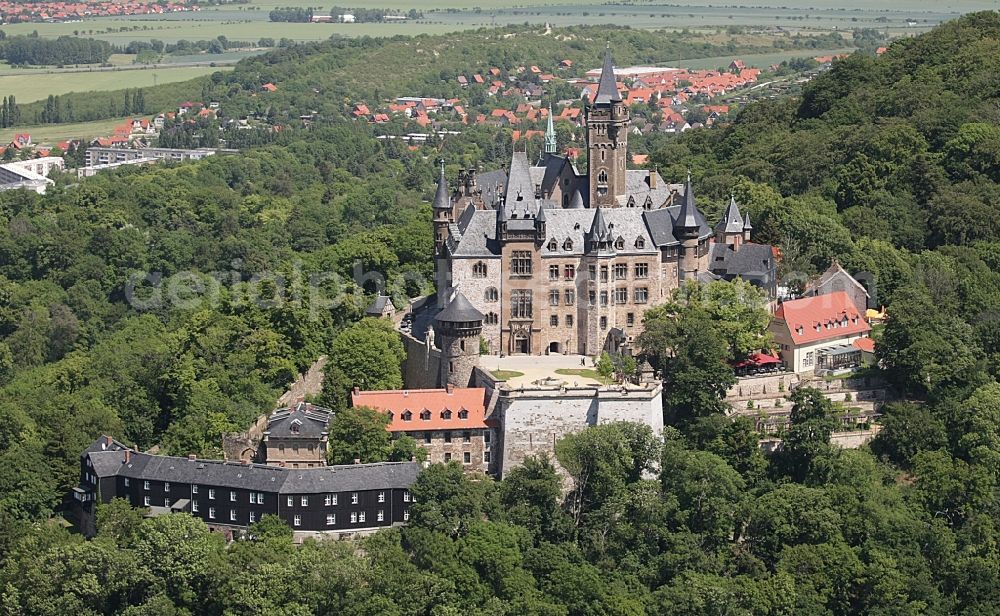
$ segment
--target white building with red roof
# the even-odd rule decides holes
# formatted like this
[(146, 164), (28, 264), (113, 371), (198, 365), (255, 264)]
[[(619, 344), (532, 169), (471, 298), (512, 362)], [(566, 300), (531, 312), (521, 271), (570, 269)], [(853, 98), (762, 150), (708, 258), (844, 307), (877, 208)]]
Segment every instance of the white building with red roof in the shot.
[(787, 369), (796, 373), (811, 372), (819, 370), (838, 370), (859, 365), (863, 354), (873, 347), (869, 340), (871, 328), (865, 318), (864, 312), (856, 307), (850, 296), (845, 291), (837, 291), (832, 293), (783, 302), (776, 311), (769, 328), (780, 351), (780, 356)]

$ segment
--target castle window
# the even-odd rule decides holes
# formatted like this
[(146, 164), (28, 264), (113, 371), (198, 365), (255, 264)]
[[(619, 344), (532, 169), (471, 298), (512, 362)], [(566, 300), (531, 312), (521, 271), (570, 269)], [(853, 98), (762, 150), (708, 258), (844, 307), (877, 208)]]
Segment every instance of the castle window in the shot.
[(625, 287), (615, 288), (615, 304), (623, 304), (627, 303), (628, 297), (628, 289)]
[(511, 296), (511, 315), (515, 318), (531, 318), (532, 314), (532, 295), (531, 290), (523, 289), (517, 289), (512, 291)]
[(465, 341), (464, 340), (460, 340), (460, 349), (463, 353), (466, 349), (465, 344)]
[(572, 306), (575, 301), (575, 291), (572, 289), (567, 289), (565, 292), (565, 298), (564, 303), (568, 306)]
[(623, 280), (627, 279), (628, 271), (628, 263), (616, 263), (614, 266), (614, 280)]
[(401, 417), (403, 421), (407, 421), (407, 422), (412, 420), (412, 412), (408, 410), (406, 410), (402, 413)]
[(634, 267), (634, 275), (636, 279), (644, 279), (648, 277), (649, 271), (649, 267), (647, 263), (636, 263)]
[[(603, 149), (601, 149), (601, 161), (604, 162), (606, 158), (606, 151)], [(603, 181), (607, 182), (607, 178), (605, 174)]]
[(570, 251), (573, 249), (573, 243), (571, 239), (568, 238), (564, 241), (563, 246), (563, 250)]
[(560, 301), (560, 293), (558, 289), (552, 289), (549, 294), (550, 306), (558, 306)]
[(485, 301), (490, 302), (495, 302), (499, 300), (499, 295), (497, 287), (488, 287), (485, 292)]
[(532, 272), (531, 251), (513, 251), (511, 263), (512, 269), (512, 274), (520, 276), (530, 276)]
[(575, 277), (575, 265), (571, 264), (567, 264), (564, 268), (564, 278), (567, 280), (573, 280)]
[(644, 287), (639, 287), (634, 290), (634, 299), (635, 303), (640, 304), (644, 304), (648, 302), (648, 288)]
[(485, 323), (490, 325), (494, 325), (498, 323), (498, 315), (494, 312), (489, 312), (486, 316)]
[(630, 312), (631, 313), (627, 313), (626, 318), (626, 325), (629, 327), (633, 327), (635, 324), (635, 314)]
[(452, 435), (450, 431), (446, 431), (443, 433), (443, 437), (444, 443), (449, 444), (452, 442)]
[[(598, 183), (602, 184), (606, 184), (608, 180), (608, 177), (606, 171), (602, 170), (601, 170), (598, 175)], [(604, 152), (602, 150), (602, 161)]]
[(452, 416), (452, 412), (448, 409), (445, 409), (441, 414), (442, 419), (449, 420), (450, 420)]
[(592, 306), (596, 305), (596, 298), (597, 296), (595, 291), (591, 290), (589, 293), (588, 299), (589, 301), (589, 305)]
[(424, 421), (429, 421), (431, 418), (431, 414), (429, 410), (425, 409), (420, 413), (420, 419)]
[(607, 306), (609, 303), (609, 296), (607, 291), (601, 291), (600, 294), (600, 305), (603, 306)]
[(607, 329), (607, 317), (601, 315), (599, 323), (600, 329)]
[(609, 267), (603, 264), (600, 268), (600, 282), (608, 282), (609, 276)]
[(565, 324), (568, 328), (573, 326), (573, 315), (570, 314), (565, 316)]
[(554, 281), (560, 279), (560, 269), (559, 265), (549, 265), (549, 277), (550, 281)]
[(615, 242), (615, 249), (618, 250), (623, 250), (624, 248), (624, 241), (623, 239), (619, 237)]
[(485, 278), (487, 275), (487, 266), (484, 262), (480, 262), (474, 263), (472, 272), (474, 278)]
[(559, 319), (558, 315), (551, 315), (550, 318), (550, 326), (557, 327), (559, 323)]
[(555, 239), (551, 239), (548, 244), (548, 250), (551, 251), (556, 251), (558, 247), (558, 243)]

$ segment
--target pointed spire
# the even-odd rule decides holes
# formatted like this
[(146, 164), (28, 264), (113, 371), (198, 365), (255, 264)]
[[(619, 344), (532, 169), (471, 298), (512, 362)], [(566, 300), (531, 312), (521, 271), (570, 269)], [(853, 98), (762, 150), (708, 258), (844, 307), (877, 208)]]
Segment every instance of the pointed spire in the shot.
[(544, 207), (539, 207), (539, 209), (535, 219), (537, 223), (540, 223), (544, 224), (546, 220), (545, 209)]
[(610, 241), (610, 235), (608, 227), (604, 217), (602, 207), (597, 207), (591, 228), (589, 232), (589, 239), (593, 242), (605, 242)]
[(697, 209), (691, 180), (690, 171), (689, 171), (683, 200), (677, 223), (679, 227), (688, 229), (697, 228), (700, 226), (697, 220), (696, 213)]
[(579, 188), (575, 189), (573, 194), (568, 205), (568, 209), (584, 209), (584, 203), (582, 194), (579, 189)]
[(744, 220), (734, 197), (731, 195), (731, 200), (725, 212), (722, 220), (720, 221), (719, 226), (723, 228), (723, 233), (741, 233), (744, 229)]
[(451, 207), (450, 199), (445, 173), (444, 162), (442, 158), (441, 163), (441, 168), (439, 180), (435, 197), (433, 203), (433, 209), (450, 209)]
[(549, 105), (547, 127), (544, 140), (545, 144), (544, 151), (549, 154), (555, 154), (557, 151), (557, 141), (554, 127), (552, 109), (551, 105)]
[(747, 213), (744, 218), (744, 225), (743, 227), (744, 231), (749, 231), (753, 229), (749, 213)]
[(620, 93), (617, 88), (616, 78), (614, 72), (614, 67), (611, 55), (609, 42), (606, 52), (596, 95), (594, 101), (595, 104), (608, 104), (622, 101)]

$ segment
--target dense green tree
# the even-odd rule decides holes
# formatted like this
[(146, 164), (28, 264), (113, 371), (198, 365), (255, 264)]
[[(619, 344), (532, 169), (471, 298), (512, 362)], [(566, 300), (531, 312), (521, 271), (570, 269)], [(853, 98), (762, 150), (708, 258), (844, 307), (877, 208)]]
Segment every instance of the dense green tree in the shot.
[(341, 410), (335, 414), (329, 425), (328, 459), (331, 464), (352, 464), (358, 461), (362, 463), (380, 462), (388, 460), (392, 449), (388, 427), (390, 420), (385, 413), (368, 407), (360, 406)]

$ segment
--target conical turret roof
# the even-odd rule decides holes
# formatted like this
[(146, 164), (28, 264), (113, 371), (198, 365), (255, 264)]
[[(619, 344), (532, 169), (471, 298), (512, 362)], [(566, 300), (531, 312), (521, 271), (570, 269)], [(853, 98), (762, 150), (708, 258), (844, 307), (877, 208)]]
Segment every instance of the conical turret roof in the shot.
[(439, 180), (436, 193), (434, 198), (433, 205), (433, 209), (450, 209), (451, 207), (450, 198), (447, 183), (445, 176), (444, 164), (442, 162)]
[(596, 242), (605, 242), (610, 241), (610, 233), (601, 207), (597, 207), (591, 228), (588, 234), (590, 240)]
[(573, 194), (568, 205), (568, 209), (584, 209), (584, 203), (582, 194), (579, 189), (579, 188), (575, 189)]
[(451, 301), (436, 317), (436, 321), (441, 322), (465, 322), (482, 321), (485, 316), (475, 308), (463, 294), (459, 291), (455, 295)]
[(752, 230), (753, 228), (751, 224), (751, 221), (749, 213), (745, 215), (744, 219), (744, 223), (743, 230), (748, 231)]
[(682, 228), (697, 228), (700, 226), (696, 214), (697, 210), (691, 179), (689, 173), (685, 188), (685, 192), (679, 216), (678, 215), (677, 225)]
[(594, 101), (595, 104), (608, 104), (614, 102), (618, 102), (622, 100), (621, 95), (617, 88), (617, 84), (614, 72), (614, 67), (611, 55), (610, 48), (606, 52), (596, 95)]

